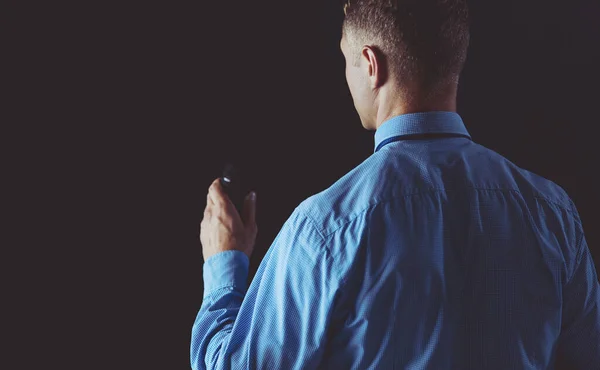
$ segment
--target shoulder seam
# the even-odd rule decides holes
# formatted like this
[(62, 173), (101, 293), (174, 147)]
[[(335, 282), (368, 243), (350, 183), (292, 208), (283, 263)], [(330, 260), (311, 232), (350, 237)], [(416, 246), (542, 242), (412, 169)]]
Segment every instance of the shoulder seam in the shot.
[[(308, 212), (298, 211), (310, 221), (321, 237), (325, 240), (341, 228), (361, 215), (362, 213), (375, 206), (395, 199), (395, 197), (390, 197), (388, 198), (380, 199), (372, 203), (367, 204), (365, 208), (357, 212), (336, 228), (328, 233), (324, 234), (325, 230), (320, 228), (316, 221), (312, 218)], [(533, 198), (541, 199), (547, 202), (555, 205), (574, 216), (575, 221), (579, 224), (577, 212), (567, 207), (563, 204), (559, 203), (541, 195), (532, 194)], [(417, 195), (435, 193), (443, 191), (448, 192), (454, 192), (454, 190), (443, 188), (431, 188), (426, 191), (418, 191), (404, 194), (399, 197), (406, 198)], [(489, 188), (470, 185), (468, 188), (479, 190), (486, 190), (502, 192), (514, 192), (523, 195), (523, 193), (517, 189), (503, 188)]]
[(326, 238), (321, 231), (318, 226), (316, 222), (308, 213), (301, 210), (297, 207), (297, 212), (302, 216), (306, 218), (312, 225), (312, 226), (317, 232), (322, 239), (323, 242), (327, 241), (326, 240)]

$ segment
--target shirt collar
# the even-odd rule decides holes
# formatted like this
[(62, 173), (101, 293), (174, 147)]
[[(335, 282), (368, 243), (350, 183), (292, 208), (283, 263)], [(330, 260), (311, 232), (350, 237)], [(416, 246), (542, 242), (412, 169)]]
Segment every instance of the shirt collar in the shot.
[(421, 134), (447, 134), (462, 135), (471, 138), (459, 114), (455, 112), (436, 111), (430, 112), (410, 113), (400, 115), (392, 118), (382, 123), (376, 131), (374, 136), (375, 142), (375, 152), (381, 143), (401, 136)]

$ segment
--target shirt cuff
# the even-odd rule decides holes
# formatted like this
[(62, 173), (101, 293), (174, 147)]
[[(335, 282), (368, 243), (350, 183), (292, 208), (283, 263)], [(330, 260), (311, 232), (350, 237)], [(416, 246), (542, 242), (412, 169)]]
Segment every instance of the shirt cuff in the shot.
[(210, 257), (204, 262), (203, 269), (204, 291), (204, 298), (215, 290), (227, 287), (233, 287), (245, 293), (249, 268), (249, 257), (243, 252), (235, 250), (231, 250), (218, 253)]

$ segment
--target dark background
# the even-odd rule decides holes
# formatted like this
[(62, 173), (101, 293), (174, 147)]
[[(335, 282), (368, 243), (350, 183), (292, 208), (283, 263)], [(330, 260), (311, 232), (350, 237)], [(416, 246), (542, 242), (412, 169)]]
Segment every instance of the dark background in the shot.
[[(18, 167), (31, 175), (37, 203), (21, 240), (28, 240), (29, 231), (44, 240), (33, 248), (23, 241), (27, 265), (33, 272), (20, 281), (28, 287), (18, 292), (28, 303), (23, 321), (37, 330), (22, 330), (13, 338), (18, 343), (33, 341), (35, 350), (22, 356), (23, 369), (32, 357), (67, 368), (140, 369), (188, 369), (191, 328), (202, 299), (202, 255), (198, 235), (208, 186), (218, 176), (225, 161), (234, 160), (251, 174), (249, 181), (258, 194), (258, 241), (251, 263), (251, 278), (281, 226), (300, 201), (325, 189), (373, 153), (373, 133), (362, 128), (345, 83), (343, 57), (339, 49), (343, 13), (339, 1), (185, 2), (48, 5), (24, 10), (27, 23), (16, 22), (12, 37), (22, 71), (12, 97), (25, 97), (17, 124), (25, 130), (27, 143), (15, 157), (29, 161), (32, 167)], [(600, 54), (600, 3), (591, 0), (555, 1), (514, 0), (499, 2), (472, 2), (471, 47), (459, 89), (458, 110), (474, 140), (504, 155), (518, 165), (556, 182), (568, 192), (578, 207), (596, 266), (600, 260), (599, 208), (596, 136)]]

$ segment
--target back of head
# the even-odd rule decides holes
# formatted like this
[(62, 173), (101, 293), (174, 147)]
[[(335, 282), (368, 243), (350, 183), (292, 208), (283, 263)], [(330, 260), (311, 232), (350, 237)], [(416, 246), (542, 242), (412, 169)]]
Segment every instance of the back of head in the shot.
[(360, 53), (360, 48), (367, 44), (376, 46), (384, 54), (389, 70), (401, 88), (408, 86), (417, 86), (422, 98), (431, 98), (443, 93), (449, 86), (457, 84), (466, 59), (469, 40), (468, 8), (465, 0), (349, 0), (344, 7), (345, 17), (343, 25), (343, 34), (352, 52)]

